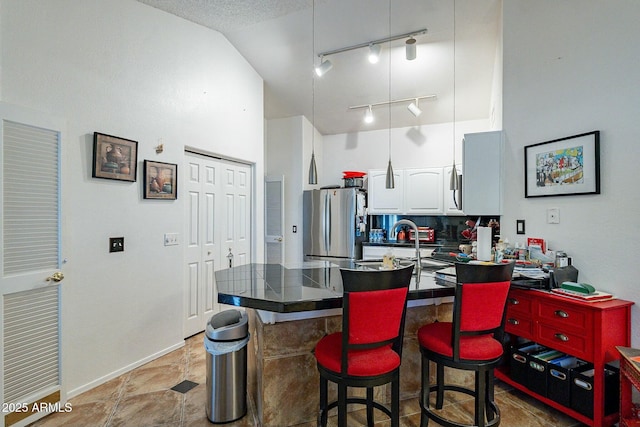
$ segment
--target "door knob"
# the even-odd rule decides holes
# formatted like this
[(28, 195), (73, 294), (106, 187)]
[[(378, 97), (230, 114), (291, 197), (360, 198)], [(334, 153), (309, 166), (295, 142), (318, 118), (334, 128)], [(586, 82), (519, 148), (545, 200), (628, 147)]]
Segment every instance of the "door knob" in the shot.
[(52, 276), (46, 278), (46, 281), (50, 281), (59, 282), (63, 280), (64, 278), (64, 274), (61, 272), (56, 272), (52, 274)]
[(283, 241), (283, 237), (281, 236), (276, 239), (278, 242), (282, 242)]

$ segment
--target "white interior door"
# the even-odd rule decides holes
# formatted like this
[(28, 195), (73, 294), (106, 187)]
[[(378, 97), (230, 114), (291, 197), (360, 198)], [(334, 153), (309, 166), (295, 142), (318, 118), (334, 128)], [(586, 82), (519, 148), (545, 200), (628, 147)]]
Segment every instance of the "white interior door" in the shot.
[(219, 177), (219, 171), (216, 163), (204, 157), (195, 155), (186, 155), (185, 179), (187, 199), (186, 206), (185, 256), (186, 258), (184, 304), (185, 321), (183, 326), (185, 337), (201, 332), (205, 328), (207, 317), (218, 311), (217, 299), (214, 276), (214, 271), (220, 267), (220, 260), (216, 229), (217, 212), (220, 201)]
[(217, 302), (217, 291), (214, 271), (227, 268), (230, 259), (235, 266), (250, 262), (251, 210), (251, 166), (216, 159), (196, 154), (186, 154), (185, 178), (187, 199), (186, 203), (185, 258), (186, 263), (184, 281), (184, 336), (187, 337), (203, 331), (210, 316), (222, 309)]
[[(66, 399), (62, 382), (61, 361), (60, 281), (64, 278), (60, 270), (61, 264), (60, 188), (61, 136), (63, 121), (0, 103), (0, 175), (2, 179), (0, 203), (2, 212), (0, 239), (2, 246), (2, 269), (0, 278), (2, 299), (0, 307), (2, 350), (0, 354), (0, 398), (3, 404), (3, 420), (5, 426), (21, 426), (34, 421), (59, 407)], [(42, 412), (34, 411), (34, 407), (46, 409)]]
[(222, 215), (222, 251), (225, 258), (224, 263), (224, 268), (240, 266), (251, 262), (251, 238), (251, 185), (252, 179), (250, 166), (237, 163), (225, 162), (222, 165), (222, 188), (223, 192)]
[(285, 246), (283, 229), (284, 219), (284, 175), (277, 177), (266, 177), (265, 182), (265, 255), (267, 263), (283, 264), (284, 260)]

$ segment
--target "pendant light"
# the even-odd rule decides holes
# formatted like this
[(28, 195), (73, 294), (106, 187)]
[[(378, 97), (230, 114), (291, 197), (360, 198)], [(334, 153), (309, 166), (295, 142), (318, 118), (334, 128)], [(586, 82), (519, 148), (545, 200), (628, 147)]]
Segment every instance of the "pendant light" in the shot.
[[(388, 189), (394, 189), (395, 185), (394, 174), (391, 161), (391, 103), (389, 103), (389, 121), (388, 134), (389, 132), (388, 143), (389, 157), (388, 164), (386, 172), (385, 187)], [(389, 100), (391, 100), (391, 49), (389, 49), (389, 56), (388, 63), (389, 71), (388, 75), (389, 81), (388, 85), (389, 89)], [(392, 0), (389, 0), (389, 34), (391, 34), (391, 4)]]
[(314, 152), (312, 150), (311, 162), (310, 162), (308, 182), (312, 185), (316, 185), (317, 183), (317, 171)]
[(455, 92), (456, 84), (456, 74), (455, 70), (456, 56), (456, 27), (455, 23), (456, 19), (455, 15), (456, 13), (455, 0), (453, 2), (453, 119), (452, 124), (453, 132), (453, 162), (450, 179), (450, 188), (454, 193), (454, 202), (459, 209), (455, 195), (455, 191), (460, 189), (459, 186), (458, 176), (455, 159), (455, 151), (456, 139), (455, 135), (456, 127), (456, 121), (455, 117), (456, 111), (456, 90)]
[[(316, 76), (312, 75), (312, 127), (311, 131), (312, 139), (312, 152), (308, 175), (308, 183), (311, 185), (317, 185), (317, 170), (315, 158), (315, 77)], [(312, 65), (315, 61), (315, 0), (313, 0), (312, 11)]]

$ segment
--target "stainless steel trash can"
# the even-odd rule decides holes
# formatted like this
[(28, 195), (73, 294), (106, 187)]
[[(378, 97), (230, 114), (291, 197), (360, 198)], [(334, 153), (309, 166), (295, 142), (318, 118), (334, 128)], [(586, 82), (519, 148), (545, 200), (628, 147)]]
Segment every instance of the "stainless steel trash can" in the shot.
[(247, 412), (246, 398), (247, 376), (247, 346), (249, 339), (247, 314), (243, 311), (232, 309), (213, 315), (206, 325), (204, 344), (207, 352), (206, 359), (206, 378), (207, 394), (206, 411), (208, 419), (214, 423), (226, 423), (242, 418)]

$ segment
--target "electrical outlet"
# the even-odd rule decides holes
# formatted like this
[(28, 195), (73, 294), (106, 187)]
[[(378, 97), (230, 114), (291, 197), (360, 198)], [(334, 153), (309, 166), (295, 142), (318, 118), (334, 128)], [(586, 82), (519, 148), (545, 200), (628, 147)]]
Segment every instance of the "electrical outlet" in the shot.
[(559, 209), (557, 208), (550, 208), (548, 209), (547, 210), (547, 223), (550, 224), (559, 224), (560, 222), (559, 213)]
[(113, 237), (109, 238), (109, 252), (120, 252), (124, 251), (124, 237)]
[(178, 233), (165, 233), (164, 236), (164, 245), (167, 246), (178, 245)]

